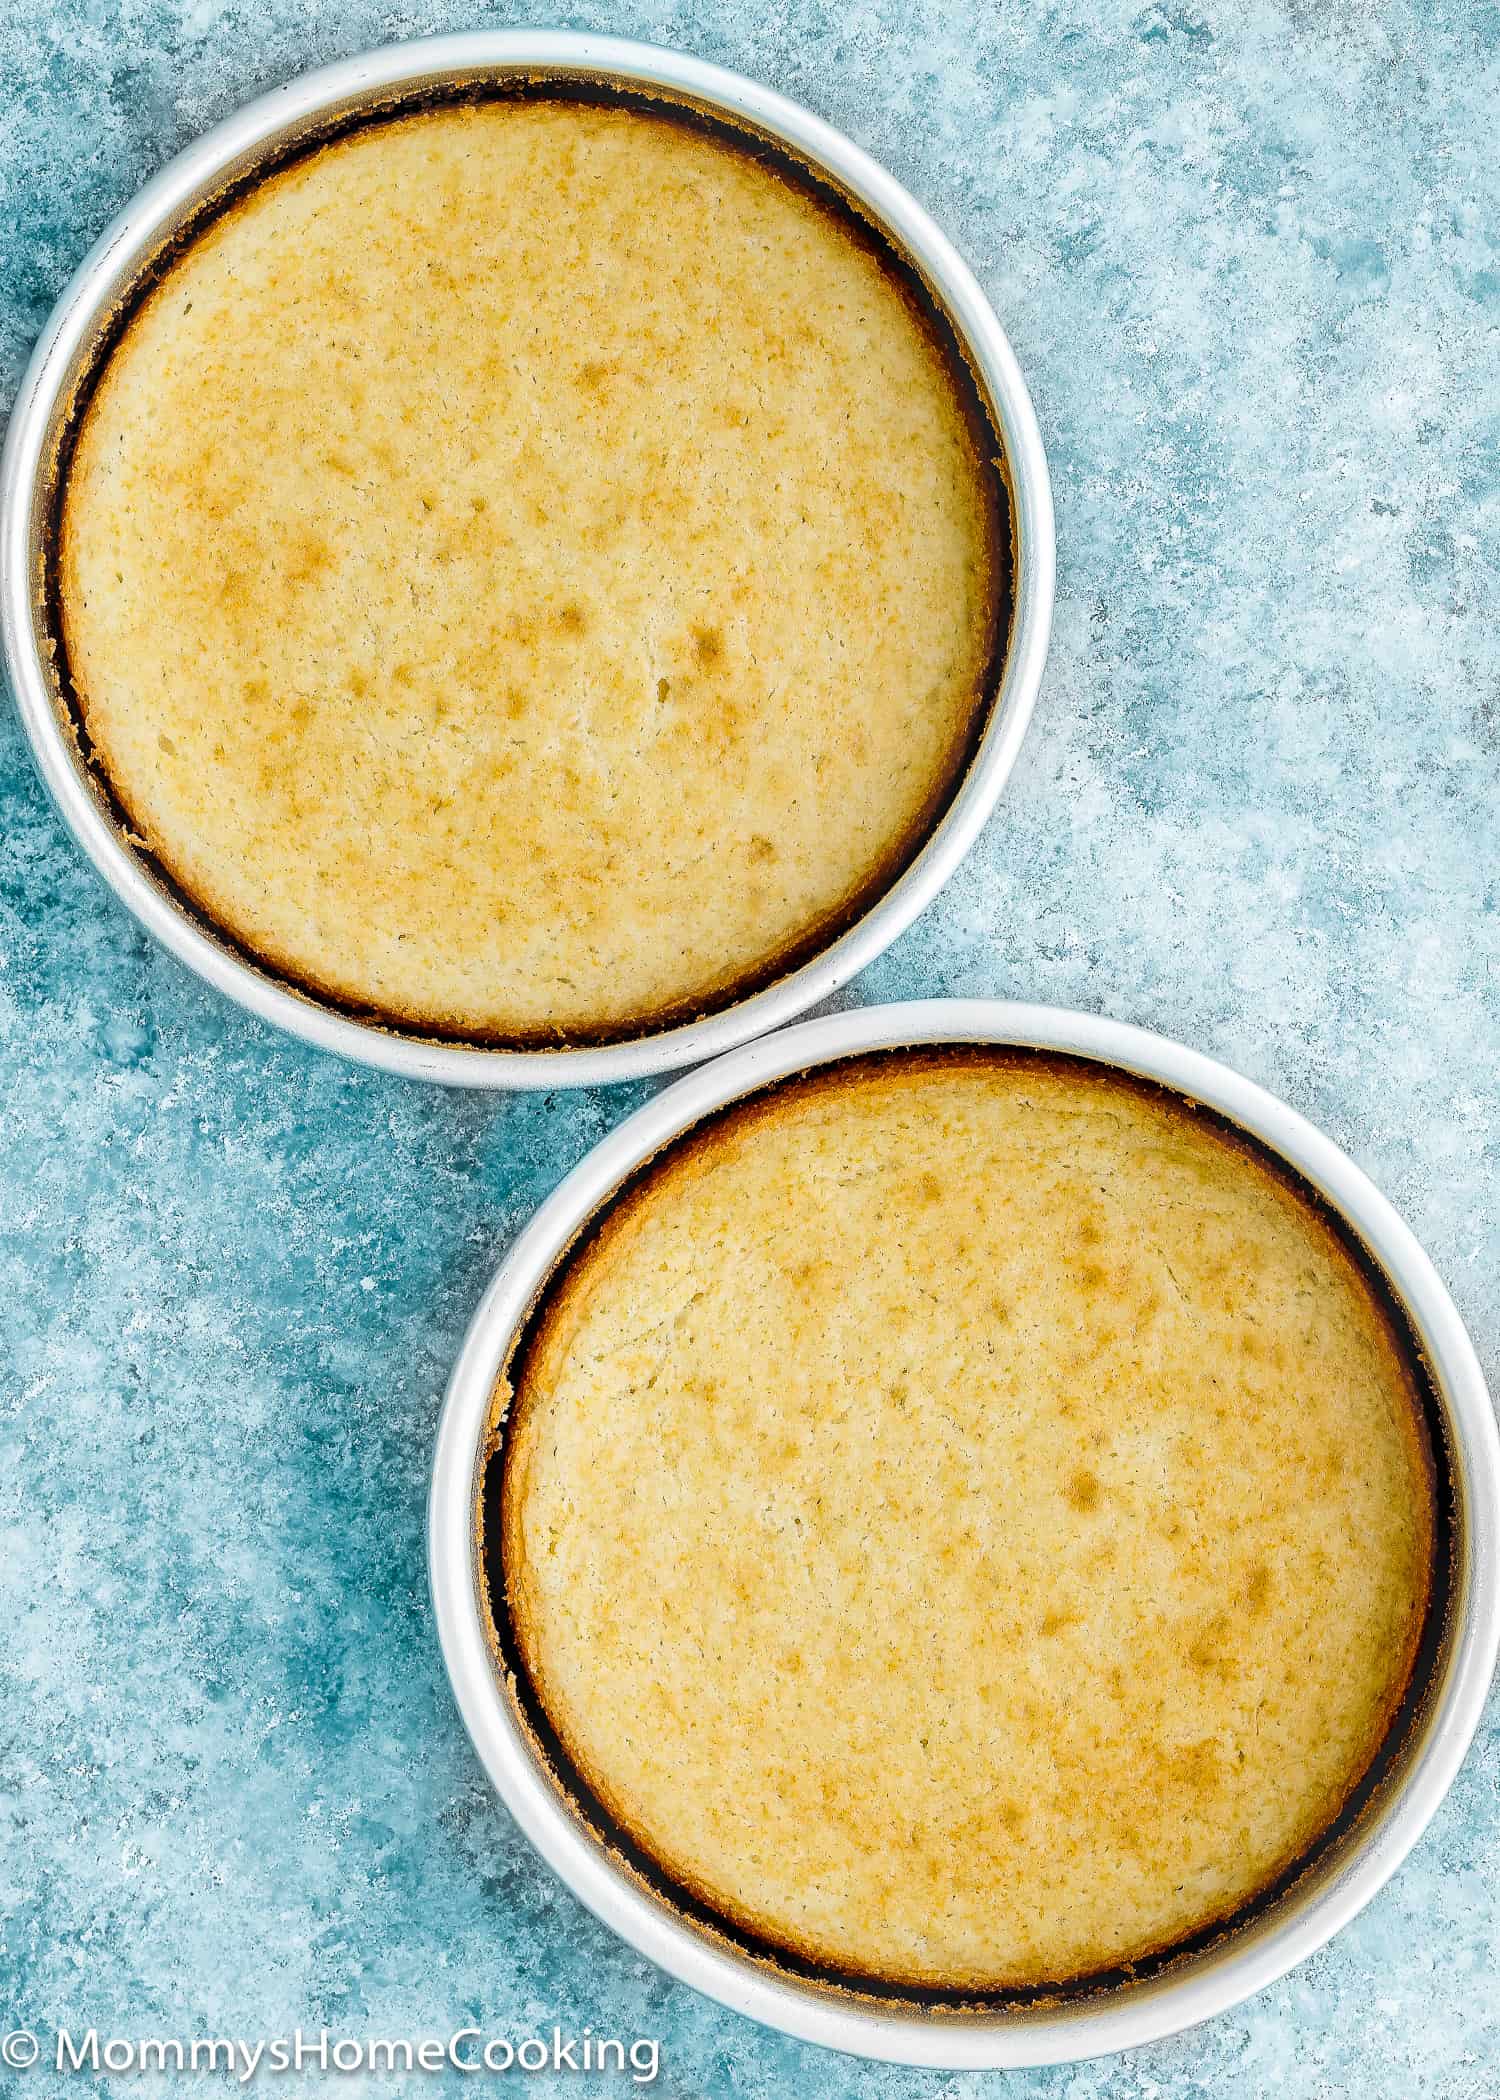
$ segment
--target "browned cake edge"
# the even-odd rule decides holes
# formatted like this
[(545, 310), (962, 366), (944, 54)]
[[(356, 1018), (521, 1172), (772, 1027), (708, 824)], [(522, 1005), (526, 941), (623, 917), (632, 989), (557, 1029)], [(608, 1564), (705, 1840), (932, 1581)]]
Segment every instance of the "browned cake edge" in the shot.
[[(1420, 1707), (1445, 1626), (1450, 1576), (1448, 1468), (1421, 1353), (1369, 1254), (1312, 1187), (1257, 1139), (1216, 1112), (1160, 1084), (1085, 1058), (1012, 1046), (954, 1045), (864, 1053), (781, 1080), (714, 1113), (642, 1164), (561, 1254), (520, 1331), (497, 1384), (475, 1512), (477, 1561), (487, 1636), (512, 1709), (556, 1791), (574, 1815), (581, 1816), (632, 1880), (735, 1951), (830, 1991), (885, 2002), (895, 1999), (941, 2010), (968, 2011), (1077, 1999), (1158, 1973), (1251, 1923), (1314, 1867), (1340, 1836), (1363, 1820)], [(958, 1065), (1031, 1070), (1104, 1090), (1127, 1091), (1212, 1132), (1248, 1171), (1296, 1198), (1308, 1226), (1355, 1268), (1397, 1381), (1411, 1402), (1402, 1419), (1413, 1474), (1428, 1484), (1422, 1514), (1428, 1577), (1392, 1692), (1312, 1840), (1272, 1865), (1252, 1895), (1169, 1938), (1142, 1944), (1127, 1960), (1060, 1973), (1019, 1975), (1000, 1984), (956, 1976), (942, 1984), (894, 1969), (854, 1973), (831, 1960), (811, 1943), (772, 1929), (749, 1908), (734, 1911), (693, 1877), (661, 1862), (644, 1830), (603, 1804), (584, 1751), (568, 1740), (544, 1702), (528, 1657), (528, 1628), (512, 1574), (523, 1562), (509, 1460), (532, 1397), (531, 1374), (568, 1318), (572, 1300), (655, 1195), (661, 1176), (707, 1151), (730, 1127), (745, 1131), (774, 1118), (789, 1101), (841, 1089), (851, 1079), (894, 1063), (910, 1074)]]
[[(91, 361), (75, 388), (52, 466), (43, 543), (42, 603), (56, 692), (79, 759), (125, 844), (192, 919), (253, 968), (315, 1003), (402, 1036), (510, 1050), (599, 1047), (627, 1042), (721, 1012), (789, 975), (855, 925), (910, 867), (947, 811), (973, 762), (995, 706), (1011, 639), (1016, 561), (1015, 501), (1003, 448), (981, 381), (956, 330), (918, 269), (856, 200), (781, 143), (663, 90), (608, 88), (599, 83), (564, 83), (549, 78), (417, 91), (345, 117), (237, 178), (200, 210), (146, 269), (103, 326)], [(201, 235), (294, 169), (355, 133), (455, 104), (516, 99), (578, 102), (626, 109), (647, 120), (705, 132), (727, 150), (767, 167), (809, 199), (842, 237), (873, 258), (938, 357), (964, 421), (987, 500), (982, 591), (990, 644), (971, 704), (968, 732), (904, 834), (848, 895), (751, 969), (728, 973), (701, 993), (640, 1010), (625, 1026), (504, 1031), (401, 1007), (359, 1001), (289, 957), (278, 943), (252, 944), (223, 924), (202, 887), (191, 882), (175, 859), (171, 842), (155, 833), (110, 768), (108, 752), (92, 731), (88, 696), (69, 647), (69, 595), (74, 576), (68, 501), (69, 470), (105, 371), (160, 285)]]

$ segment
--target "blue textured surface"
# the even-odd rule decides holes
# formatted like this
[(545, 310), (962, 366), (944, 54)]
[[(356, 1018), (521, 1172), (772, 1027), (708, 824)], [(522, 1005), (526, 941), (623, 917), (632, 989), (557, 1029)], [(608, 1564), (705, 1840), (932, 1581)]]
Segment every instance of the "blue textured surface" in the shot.
[[(1434, 1828), (1393, 1884), (1328, 1951), (1238, 2013), (1133, 2058), (1006, 2079), (884, 2071), (779, 2041), (664, 1980), (587, 1917), (508, 1826), (458, 1729), (432, 1639), (421, 1546), (427, 1464), (441, 1385), (480, 1284), (534, 1201), (633, 1101), (621, 1092), (511, 1100), (435, 1092), (346, 1069), (255, 1026), (154, 950), (83, 865), (46, 806), (10, 715), (0, 720), (0, 1491), (3, 1705), (0, 2024), (259, 2036), (326, 2023), (354, 2034), (593, 2027), (663, 2038), (659, 2091), (676, 2096), (959, 2096), (1500, 2095), (1500, 1743), (1493, 1714)], [(998, 819), (950, 891), (856, 988), (862, 1000), (938, 992), (1027, 996), (1133, 1018), (1223, 1056), (1322, 1122), (1398, 1201), (1446, 1274), (1494, 1375), (1500, 1331), (1500, 913), (1500, 525), (1500, 200), (1496, 10), (1426, 2), (1061, 8), (971, 0), (646, 0), (562, 18), (677, 44), (767, 79), (851, 131), (927, 202), (980, 270), (1032, 383), (1057, 482), (1061, 590), (1053, 655), (1034, 729)], [(511, 13), (272, 0), (12, 0), (0, 13), (0, 384), (7, 402), (44, 313), (103, 221), (172, 151), (236, 104), (307, 65), (399, 34), (520, 19)], [(262, 2078), (250, 2090), (392, 2092), (398, 2081)], [(567, 2074), (515, 2081), (537, 2091), (629, 2090)], [(442, 2076), (406, 2081), (409, 2093), (489, 2088)], [(15, 2091), (63, 2089), (38, 2068)]]

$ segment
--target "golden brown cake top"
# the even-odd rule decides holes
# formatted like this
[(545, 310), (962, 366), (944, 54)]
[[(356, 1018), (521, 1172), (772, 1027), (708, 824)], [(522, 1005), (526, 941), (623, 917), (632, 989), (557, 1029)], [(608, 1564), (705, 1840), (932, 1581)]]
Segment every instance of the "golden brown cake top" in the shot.
[(1432, 1465), (1412, 1370), (1372, 1288), (1331, 1224), (1247, 1143), (1175, 1098), (1073, 1061), (973, 1051), (859, 1061), (774, 1090), (665, 1154), (562, 1270), (522, 1358), (503, 1446), (502, 1538), (511, 1638), (540, 1707), (590, 1791), (675, 1883), (760, 1940), (854, 1976), (978, 1991), (1061, 1983), (1162, 1951), (1237, 1912), (1308, 1851), (1366, 1773), (1408, 1686), (1431, 1592), (1434, 1544)]
[(205, 912), (274, 968), (335, 997), (413, 1025), (520, 1041), (606, 1037), (715, 1006), (798, 958), (893, 878), (952, 791), (980, 719), (1003, 610), (1001, 487), (971, 395), (874, 239), (744, 151), (664, 116), (543, 101), (445, 108), (358, 130), (264, 181), (193, 240), (132, 318), (87, 407), (63, 494), (60, 575), (66, 653), (88, 736), (132, 828)]

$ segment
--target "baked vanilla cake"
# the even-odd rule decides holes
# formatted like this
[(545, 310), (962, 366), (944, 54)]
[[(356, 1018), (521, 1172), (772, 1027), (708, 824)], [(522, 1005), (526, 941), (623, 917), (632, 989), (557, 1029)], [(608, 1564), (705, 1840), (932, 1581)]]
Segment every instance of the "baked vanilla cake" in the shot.
[(725, 136), (637, 108), (515, 98), (441, 107), (364, 125), (264, 178), (192, 238), (133, 313), (83, 408), (60, 499), (56, 593), (66, 671), (90, 752), (133, 835), (198, 909), (265, 965), (317, 993), (396, 1025), (516, 1043), (609, 1040), (723, 1005), (805, 957), (873, 900), (915, 853), (950, 797), (982, 726), (1006, 638), (1010, 551), (1008, 498), (971, 375), (893, 257), (851, 213)]
[(859, 1059), (780, 1086), (711, 1121), (648, 1167), (569, 1257), (540, 1304), (501, 1395), (499, 1534), (486, 1540), (492, 1602), (530, 1722), (566, 1783), (603, 1809), (667, 1884), (761, 1947), (853, 1980), (981, 1993), (1065, 1984), (1165, 1953), (1240, 1912), (1306, 1856), (1349, 1804), (1410, 1688), (1435, 1582), (1435, 1474), (1414, 1367), (1371, 1281), (1315, 1201), (1251, 1143), (1175, 1097), (1078, 1060), (963, 1049)]

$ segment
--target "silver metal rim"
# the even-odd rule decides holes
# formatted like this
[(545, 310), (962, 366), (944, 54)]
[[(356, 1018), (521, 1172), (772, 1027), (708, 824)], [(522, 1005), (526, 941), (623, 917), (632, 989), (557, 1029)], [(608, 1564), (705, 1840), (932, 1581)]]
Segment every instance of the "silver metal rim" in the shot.
[[(795, 2037), (868, 2057), (946, 2069), (1017, 2068), (1084, 2059), (1166, 2037), (1241, 2002), (1314, 1952), (1375, 1895), (1418, 1840), (1458, 1769), (1482, 1711), (1500, 1640), (1500, 1442), (1479, 1362), (1452, 1300), (1413, 1235), (1360, 1169), (1304, 1118), (1251, 1082), (1198, 1053), (1132, 1026), (1063, 1010), (986, 1001), (934, 1001), (863, 1009), (808, 1022), (752, 1044), (677, 1082), (616, 1128), (561, 1183), (514, 1244), (477, 1308), (450, 1382), (437, 1440), (429, 1512), (429, 1569), (439, 1636), (458, 1706), (485, 1769), (521, 1829), (585, 1904), (645, 1956), (717, 2001)], [(719, 1946), (623, 1874), (568, 1811), (536, 1763), (498, 1682), (483, 1630), (473, 1531), (476, 1468), (495, 1380), (537, 1290), (578, 1228), (638, 1165), (701, 1117), (770, 1081), (859, 1051), (948, 1041), (1020, 1044), (1082, 1055), (1158, 1081), (1224, 1113), (1293, 1165), (1347, 1220), (1391, 1281), (1429, 1358), (1450, 1439), (1459, 1532), (1451, 1633), (1426, 1713), (1400, 1778), (1322, 1872), (1314, 1871), (1257, 1925), (1193, 1962), (1146, 1983), (1074, 2005), (972, 2018), (869, 2008), (818, 1993)]]
[[(115, 219), (87, 257), (50, 317), (20, 388), (0, 469), (0, 631), (13, 687), (40, 772), (64, 820), (100, 873), (149, 931), (196, 973), (258, 1016), (319, 1047), (403, 1075), (457, 1085), (520, 1088), (591, 1085), (642, 1078), (715, 1056), (778, 1026), (833, 994), (896, 938), (936, 894), (972, 845), (1001, 793), (1030, 719), (1046, 656), (1054, 593), (1054, 525), (1047, 465), (1032, 405), (1011, 347), (971, 271), (923, 208), (867, 154), (811, 112), (745, 78), (691, 57), (627, 40), (567, 32), (468, 33), (394, 45), (313, 71), (245, 106), (180, 154)], [(345, 1016), (280, 984), (222, 944), (178, 907), (126, 847), (92, 793), (53, 705), (32, 598), (32, 551), (38, 488), (52, 423), (78, 357), (115, 294), (159, 238), (223, 173), (319, 113), (387, 88), (469, 73), (513, 70), (593, 73), (678, 92), (757, 125), (827, 172), (884, 223), (930, 277), (991, 394), (1006, 451), (1016, 507), (1017, 571), (1012, 646), (991, 722), (955, 800), (914, 862), (855, 925), (793, 973), (720, 1013), (613, 1046), (519, 1052), (417, 1040)]]

